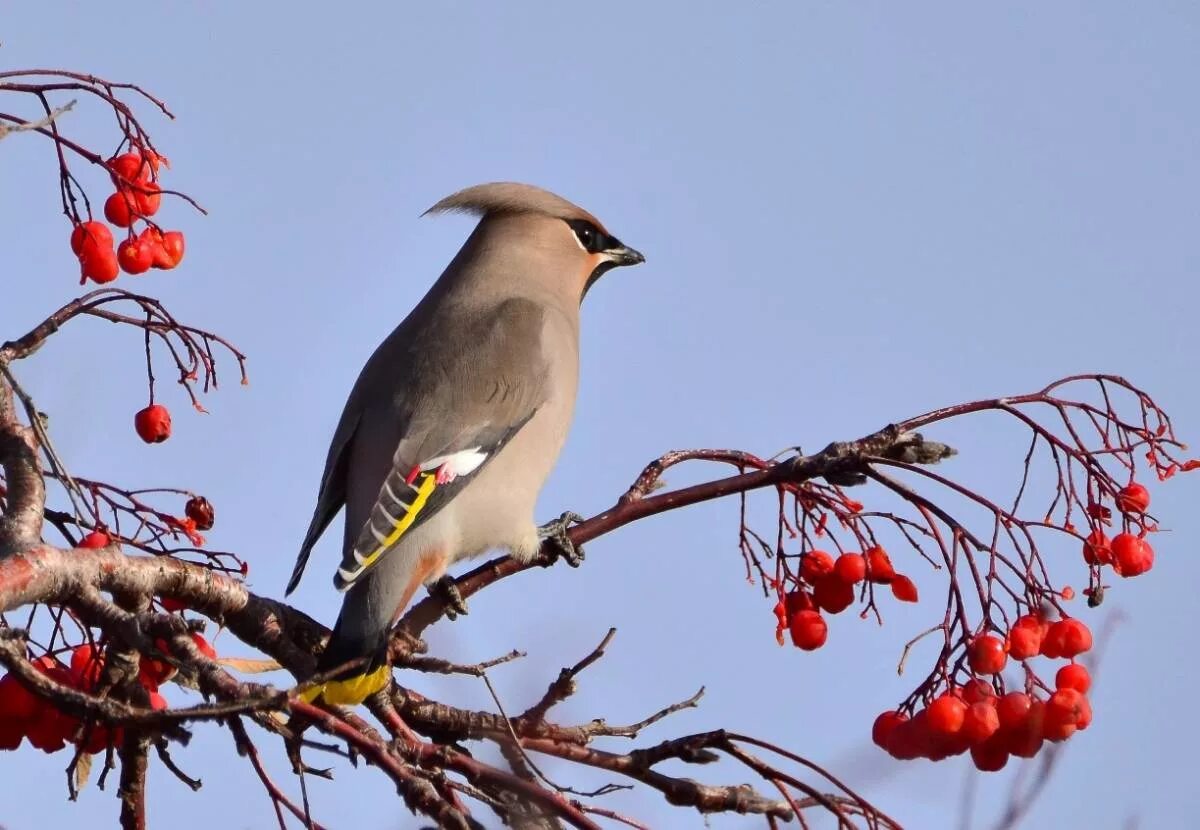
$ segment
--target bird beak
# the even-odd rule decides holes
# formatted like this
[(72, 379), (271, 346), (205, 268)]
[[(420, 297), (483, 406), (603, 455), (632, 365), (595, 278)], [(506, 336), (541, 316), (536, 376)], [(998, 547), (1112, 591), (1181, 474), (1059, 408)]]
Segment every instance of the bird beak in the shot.
[(615, 266), (626, 266), (640, 264), (645, 262), (645, 258), (643, 254), (636, 250), (619, 243), (617, 247), (607, 249), (603, 252)]

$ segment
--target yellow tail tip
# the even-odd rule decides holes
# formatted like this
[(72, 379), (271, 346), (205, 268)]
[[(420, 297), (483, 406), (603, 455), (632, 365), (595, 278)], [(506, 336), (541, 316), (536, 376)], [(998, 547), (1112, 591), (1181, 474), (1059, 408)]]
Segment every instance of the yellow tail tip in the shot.
[(310, 704), (320, 698), (329, 705), (358, 705), (370, 696), (386, 687), (390, 679), (390, 665), (384, 664), (373, 671), (339, 680), (332, 680), (299, 693), (298, 699)]

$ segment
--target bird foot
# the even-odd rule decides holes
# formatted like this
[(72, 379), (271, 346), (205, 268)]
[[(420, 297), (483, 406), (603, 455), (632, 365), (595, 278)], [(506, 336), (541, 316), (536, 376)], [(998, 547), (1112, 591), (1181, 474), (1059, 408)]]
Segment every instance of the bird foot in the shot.
[(431, 596), (441, 599), (445, 605), (445, 613), (448, 619), (454, 620), (460, 615), (464, 616), (468, 614), (468, 607), (457, 586), (455, 579), (449, 575), (445, 575), (427, 587)]
[(558, 518), (538, 528), (538, 535), (541, 540), (551, 542), (550, 549), (550, 558), (546, 566), (552, 565), (557, 559), (562, 558), (572, 567), (579, 567), (585, 557), (582, 545), (576, 545), (570, 538), (567, 531), (572, 524), (583, 522), (584, 518), (575, 512), (567, 511)]

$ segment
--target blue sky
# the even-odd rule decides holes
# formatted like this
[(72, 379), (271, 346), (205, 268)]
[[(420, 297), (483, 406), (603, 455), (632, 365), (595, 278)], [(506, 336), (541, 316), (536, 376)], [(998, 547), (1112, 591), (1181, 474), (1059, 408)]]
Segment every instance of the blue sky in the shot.
[[(720, 4), (427, 4), (355, 3), (291, 5), (163, 2), (128, 11), (98, 4), (17, 5), (0, 20), (0, 66), (60, 66), (143, 83), (172, 104), (177, 122), (147, 121), (174, 166), (169, 180), (211, 209), (208, 219), (169, 203), (162, 219), (186, 230), (190, 247), (182, 268), (118, 283), (156, 294), (192, 322), (220, 330), (250, 354), (251, 387), (229, 386), (206, 401), (211, 416), (192, 415), (176, 390), (163, 387), (176, 412), (176, 437), (148, 448), (130, 430), (131, 414), (143, 405), (137, 338), (92, 323), (64, 332), (18, 372), (51, 416), (60, 449), (77, 473), (131, 484), (187, 486), (210, 496), (219, 514), (210, 542), (248, 557), (253, 590), (280, 595), (309, 516), (328, 438), (361, 362), (425, 291), (469, 231), (468, 219), (417, 217), (446, 193), (484, 180), (513, 179), (541, 184), (585, 205), (649, 262), (605, 277), (584, 304), (583, 375), (576, 425), (541, 502), (543, 516), (606, 508), (647, 460), (675, 447), (728, 446), (769, 454), (791, 444), (813, 449), (948, 402), (1034, 390), (1059, 375), (1102, 370), (1125, 374), (1158, 396), (1184, 435), (1200, 441), (1200, 398), (1195, 381), (1200, 156), (1200, 13), (1187, 2), (975, 5), (764, 3), (735, 16)], [(813, 655), (774, 646), (770, 604), (743, 581), (732, 501), (649, 520), (592, 543), (585, 568), (533, 572), (473, 600), (470, 618), (430, 632), (436, 653), (468, 663), (520, 647), (531, 655), (493, 678), (510, 708), (523, 707), (615, 624), (618, 638), (559, 716), (631, 721), (706, 684), (703, 707), (678, 716), (643, 741), (719, 726), (770, 736), (833, 769), (911, 827), (955, 827), (965, 763), (894, 763), (866, 744), (871, 719), (917, 682), (893, 672), (902, 643), (941, 614), (933, 603), (891, 618), (885, 628), (837, 617), (831, 646)], [(1178, 826), (1191, 815), (1196, 724), (1187, 714), (1199, 676), (1187, 640), (1195, 626), (1196, 481), (1153, 490), (1165, 527), (1154, 572), (1120, 587), (1088, 622), (1124, 614), (1095, 695), (1095, 726), (1074, 740), (1028, 827)], [(0, 145), (0, 228), (5, 229), (3, 337), (23, 331), (77, 290), (48, 145), (21, 135)], [(206, 726), (176, 760), (206, 783), (194, 796), (158, 767), (152, 771), (152, 821), (180, 828), (271, 826), (271, 805), (226, 735)], [(90, 788), (76, 805), (65, 802), (64, 757), (25, 753), (1, 760), (10, 792), (38, 790), (39, 799), (8, 799), (0, 818), (9, 829), (116, 821), (116, 798)], [(378, 772), (339, 769), (337, 782), (311, 784), (317, 815), (333, 827), (393, 828), (414, 826)], [(992, 418), (953, 433), (962, 454), (944, 470), (1007, 493), (1000, 470), (1017, 446)], [(336, 532), (321, 547), (296, 599), (304, 610), (332, 622), (340, 599), (329, 586)], [(700, 826), (647, 796), (613, 798), (657, 826)], [(420, 679), (419, 689), (483, 707), (489, 702), (478, 682)], [(88, 103), (63, 122), (68, 131), (95, 139), (111, 127)], [(1010, 771), (979, 781), (980, 812), (993, 815), (1012, 777)], [(1060, 550), (1054, 568), (1079, 584), (1084, 576), (1075, 550)], [(548, 762), (555, 779), (583, 785), (588, 778)], [(712, 827), (750, 827), (748, 819), (719, 818)], [(244, 654), (234, 639), (217, 638), (223, 652)], [(278, 746), (261, 740), (284, 779)]]

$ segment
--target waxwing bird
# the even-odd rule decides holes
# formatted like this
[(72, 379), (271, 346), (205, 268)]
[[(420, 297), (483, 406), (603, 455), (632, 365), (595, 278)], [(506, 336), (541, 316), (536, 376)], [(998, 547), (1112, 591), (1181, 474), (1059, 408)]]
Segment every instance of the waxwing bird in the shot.
[(330, 671), (356, 658), (370, 658), (365, 667), (316, 687), (304, 696), (334, 704), (357, 704), (386, 685), (391, 675), (385, 650), (390, 629), (421, 586), (437, 585), (452, 563), (498, 547), (527, 562), (549, 535), (565, 543), (566, 518), (539, 529), (534, 519), (535, 501), (560, 452), (572, 417), (578, 379), (579, 311), (584, 294), (610, 268), (644, 262), (644, 257), (612, 236), (595, 216), (553, 193), (523, 183), (493, 183), (467, 188), (440, 201), (426, 213), (465, 212), (479, 216), (478, 225), (428, 293), (369, 358), (352, 389), (330, 445), (314, 513), (286, 592), (295, 589), (315, 543), (342, 507), (346, 508), (342, 558), (333, 582), (346, 595), (333, 634), (318, 663), (318, 672)]

